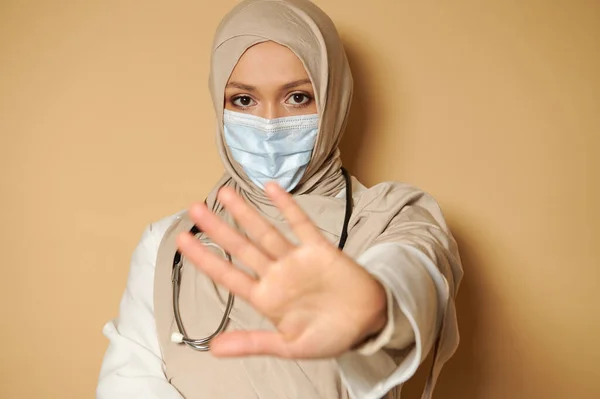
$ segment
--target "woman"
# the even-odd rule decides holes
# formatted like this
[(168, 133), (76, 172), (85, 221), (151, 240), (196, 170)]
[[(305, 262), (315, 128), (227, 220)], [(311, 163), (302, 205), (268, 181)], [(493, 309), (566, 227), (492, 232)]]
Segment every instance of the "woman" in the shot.
[[(217, 141), (226, 172), (204, 203), (149, 226), (134, 254), (127, 289), (122, 300), (119, 318), (105, 326), (104, 333), (110, 340), (97, 391), (98, 398), (366, 398), (399, 397), (400, 385), (412, 376), (431, 350), (435, 349), (434, 362), (423, 397), (429, 399), (440, 369), (458, 345), (454, 300), (462, 272), (456, 246), (434, 199), (416, 188), (397, 183), (383, 183), (368, 189), (344, 173), (337, 148), (345, 126), (352, 93), (352, 80), (345, 53), (332, 21), (308, 0), (249, 0), (239, 3), (222, 21), (215, 36), (209, 85), (218, 120)], [(236, 297), (225, 331), (209, 343), (196, 343), (196, 349), (209, 348), (211, 353), (195, 350), (188, 338), (211, 336), (227, 310), (228, 290)], [(179, 305), (183, 326), (175, 317), (173, 305)], [(233, 264), (220, 254), (221, 248), (232, 256)], [(181, 268), (174, 266), (180, 255), (184, 258)]]

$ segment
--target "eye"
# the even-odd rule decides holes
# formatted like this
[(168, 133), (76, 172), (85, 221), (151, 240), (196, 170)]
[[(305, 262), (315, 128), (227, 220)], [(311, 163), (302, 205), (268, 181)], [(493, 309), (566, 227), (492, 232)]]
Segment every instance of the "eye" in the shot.
[(251, 97), (244, 95), (240, 96), (239, 96), (232, 99), (232, 104), (238, 107), (242, 108), (246, 108), (255, 105), (256, 103)]
[(308, 94), (302, 93), (292, 93), (285, 102), (287, 103), (294, 106), (299, 106), (308, 105), (312, 99)]

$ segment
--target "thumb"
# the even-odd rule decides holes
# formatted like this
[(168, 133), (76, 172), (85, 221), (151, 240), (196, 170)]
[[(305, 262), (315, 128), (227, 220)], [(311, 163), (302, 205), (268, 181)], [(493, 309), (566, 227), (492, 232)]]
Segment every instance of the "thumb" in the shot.
[(210, 349), (213, 354), (218, 357), (236, 357), (258, 355), (268, 355), (282, 357), (286, 358), (290, 357), (289, 344), (284, 340), (282, 335), (278, 332), (264, 331), (232, 331), (220, 335), (211, 342)]

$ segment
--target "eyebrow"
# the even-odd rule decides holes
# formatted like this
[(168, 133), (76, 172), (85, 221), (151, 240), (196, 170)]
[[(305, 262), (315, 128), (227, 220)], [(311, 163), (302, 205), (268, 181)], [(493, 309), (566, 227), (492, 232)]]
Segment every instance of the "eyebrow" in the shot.
[(285, 84), (286, 85), (282, 86), (282, 90), (288, 90), (296, 87), (301, 86), (305, 84), (312, 84), (311, 80), (309, 79), (301, 79)]
[(243, 84), (238, 82), (232, 81), (233, 82), (229, 82), (226, 86), (226, 88), (236, 88), (250, 92), (252, 92), (256, 91), (256, 87), (254, 86)]
[[(250, 92), (254, 92), (257, 91), (257, 87), (245, 84), (239, 82), (231, 81), (225, 86), (228, 88), (236, 88)], [(293, 81), (282, 86), (280, 90), (287, 90), (303, 85), (308, 84), (312, 84), (311, 79), (301, 79), (299, 80)]]

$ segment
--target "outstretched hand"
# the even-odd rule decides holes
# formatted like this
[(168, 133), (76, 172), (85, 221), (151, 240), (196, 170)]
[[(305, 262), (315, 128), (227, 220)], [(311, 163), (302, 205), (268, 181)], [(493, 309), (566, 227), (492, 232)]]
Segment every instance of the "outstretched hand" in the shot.
[(192, 221), (217, 244), (257, 274), (256, 279), (209, 250), (189, 233), (183, 233), (177, 238), (181, 253), (212, 279), (246, 301), (273, 323), (277, 331), (234, 331), (222, 333), (211, 342), (211, 352), (217, 356), (271, 355), (286, 358), (325, 358), (338, 356), (383, 328), (387, 320), (385, 291), (380, 283), (358, 264), (340, 251), (326, 239), (290, 195), (274, 183), (269, 183), (264, 190), (281, 212), (301, 244), (293, 245), (230, 188), (220, 189), (218, 199), (250, 237), (245, 237), (214, 214), (202, 203), (194, 204), (189, 211)]

